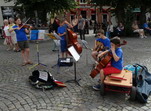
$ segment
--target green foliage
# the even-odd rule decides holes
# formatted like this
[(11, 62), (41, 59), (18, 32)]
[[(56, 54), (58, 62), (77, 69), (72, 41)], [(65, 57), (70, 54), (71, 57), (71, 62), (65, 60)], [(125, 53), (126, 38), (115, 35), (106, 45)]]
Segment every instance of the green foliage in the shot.
[(108, 6), (114, 7), (116, 9), (112, 11), (115, 15), (117, 19), (119, 22), (123, 22), (125, 26), (127, 36), (128, 35), (132, 32), (131, 30), (131, 25), (135, 18), (135, 14), (131, 12), (133, 11), (132, 10), (135, 8), (140, 8), (141, 10), (140, 17), (141, 15), (140, 19), (140, 23), (144, 23), (146, 19), (145, 17), (145, 13), (150, 10), (151, 10), (151, 1), (149, 0), (92, 0), (91, 3), (98, 5), (96, 6), (100, 6), (100, 8), (102, 8), (101, 6), (107, 5)]
[[(51, 12), (51, 14), (63, 12), (69, 10), (73, 8), (75, 8), (76, 3), (75, 2), (74, 0), (16, 0), (16, 6), (19, 5), (25, 10), (27, 18), (28, 16), (33, 17), (35, 16), (34, 13), (35, 9), (38, 13), (39, 18), (41, 18), (41, 19), (46, 21), (46, 14)], [(10, 1), (14, 1), (12, 0), (4, 0), (8, 2)]]

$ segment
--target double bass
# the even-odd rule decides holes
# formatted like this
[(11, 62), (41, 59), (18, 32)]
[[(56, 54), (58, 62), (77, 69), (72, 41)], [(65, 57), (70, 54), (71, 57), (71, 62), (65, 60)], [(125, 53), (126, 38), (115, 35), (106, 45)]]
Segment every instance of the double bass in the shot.
[(67, 40), (67, 47), (74, 46), (75, 49), (78, 53), (79, 54), (83, 53), (82, 52), (82, 46), (78, 43), (77, 38), (77, 34), (72, 31), (71, 29), (67, 29), (67, 37), (68, 35)]
[[(90, 75), (93, 79), (98, 73), (99, 75), (100, 70), (106, 67), (111, 60), (112, 59), (112, 55), (110, 51), (108, 51), (103, 57), (99, 58), (98, 64), (99, 63), (94, 69), (93, 68), (90, 74)], [(122, 44), (119, 44), (119, 46), (124, 45), (128, 44), (126, 43), (128, 42), (124, 40)]]

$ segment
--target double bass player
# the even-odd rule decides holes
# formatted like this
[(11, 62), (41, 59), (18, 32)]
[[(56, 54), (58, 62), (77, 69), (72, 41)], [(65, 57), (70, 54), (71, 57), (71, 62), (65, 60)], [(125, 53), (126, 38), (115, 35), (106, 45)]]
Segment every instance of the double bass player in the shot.
[(67, 22), (65, 18), (61, 18), (63, 19), (60, 19), (60, 24), (59, 22), (60, 26), (58, 28), (57, 32), (58, 34), (61, 38), (60, 42), (61, 48), (62, 59), (63, 58), (64, 58), (68, 56), (67, 47), (67, 36), (66, 38), (67, 34), (67, 29), (68, 27), (72, 28), (73, 26), (69, 23)]

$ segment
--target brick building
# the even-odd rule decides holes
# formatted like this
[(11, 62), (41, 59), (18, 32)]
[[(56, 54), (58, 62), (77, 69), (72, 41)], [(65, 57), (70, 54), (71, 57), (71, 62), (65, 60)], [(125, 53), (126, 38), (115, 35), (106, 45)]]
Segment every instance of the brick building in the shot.
[(108, 11), (109, 7), (107, 6), (103, 6), (103, 10), (104, 11), (100, 12), (100, 9), (94, 5), (92, 4), (90, 4), (86, 1), (88, 0), (75, 0), (78, 4), (77, 8), (72, 10), (71, 11), (66, 13), (67, 17), (68, 20), (71, 21), (74, 15), (80, 15), (80, 14), (85, 18), (89, 19), (90, 20), (95, 20), (99, 23), (105, 22), (111, 20), (111, 13)]

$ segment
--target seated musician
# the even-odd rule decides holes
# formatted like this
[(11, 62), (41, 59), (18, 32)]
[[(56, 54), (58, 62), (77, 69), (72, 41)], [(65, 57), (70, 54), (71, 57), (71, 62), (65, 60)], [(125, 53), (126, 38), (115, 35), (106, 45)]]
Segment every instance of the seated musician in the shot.
[(66, 54), (66, 58), (68, 54), (67, 49), (67, 42), (66, 37), (67, 29), (68, 25), (70, 27), (72, 27), (72, 25), (68, 23), (65, 19), (61, 19), (60, 22), (60, 26), (58, 28), (58, 33), (57, 31), (58, 34), (61, 38), (60, 42), (61, 46), (62, 59), (63, 58), (64, 58)]
[(98, 54), (99, 54), (107, 49), (111, 48), (110, 47), (110, 39), (105, 36), (104, 34), (104, 30), (101, 29), (97, 31), (97, 34), (99, 38), (98, 37), (95, 41), (95, 46), (93, 47), (95, 47), (93, 51), (92, 52), (92, 56), (96, 62), (97, 60), (97, 58)]
[(112, 52), (109, 52), (109, 50), (107, 50), (102, 53), (98, 55), (98, 57), (102, 57), (103, 55), (107, 53), (111, 53), (113, 57), (111, 60), (111, 63), (107, 65), (108, 66), (100, 70), (100, 84), (94, 86), (92, 87), (96, 90), (100, 90), (101, 84), (101, 82), (102, 84), (105, 78), (105, 76), (115, 73), (121, 73), (123, 66), (123, 52), (121, 47), (120, 46), (120, 39), (119, 37), (115, 37), (111, 39), (111, 47), (110, 51)]

